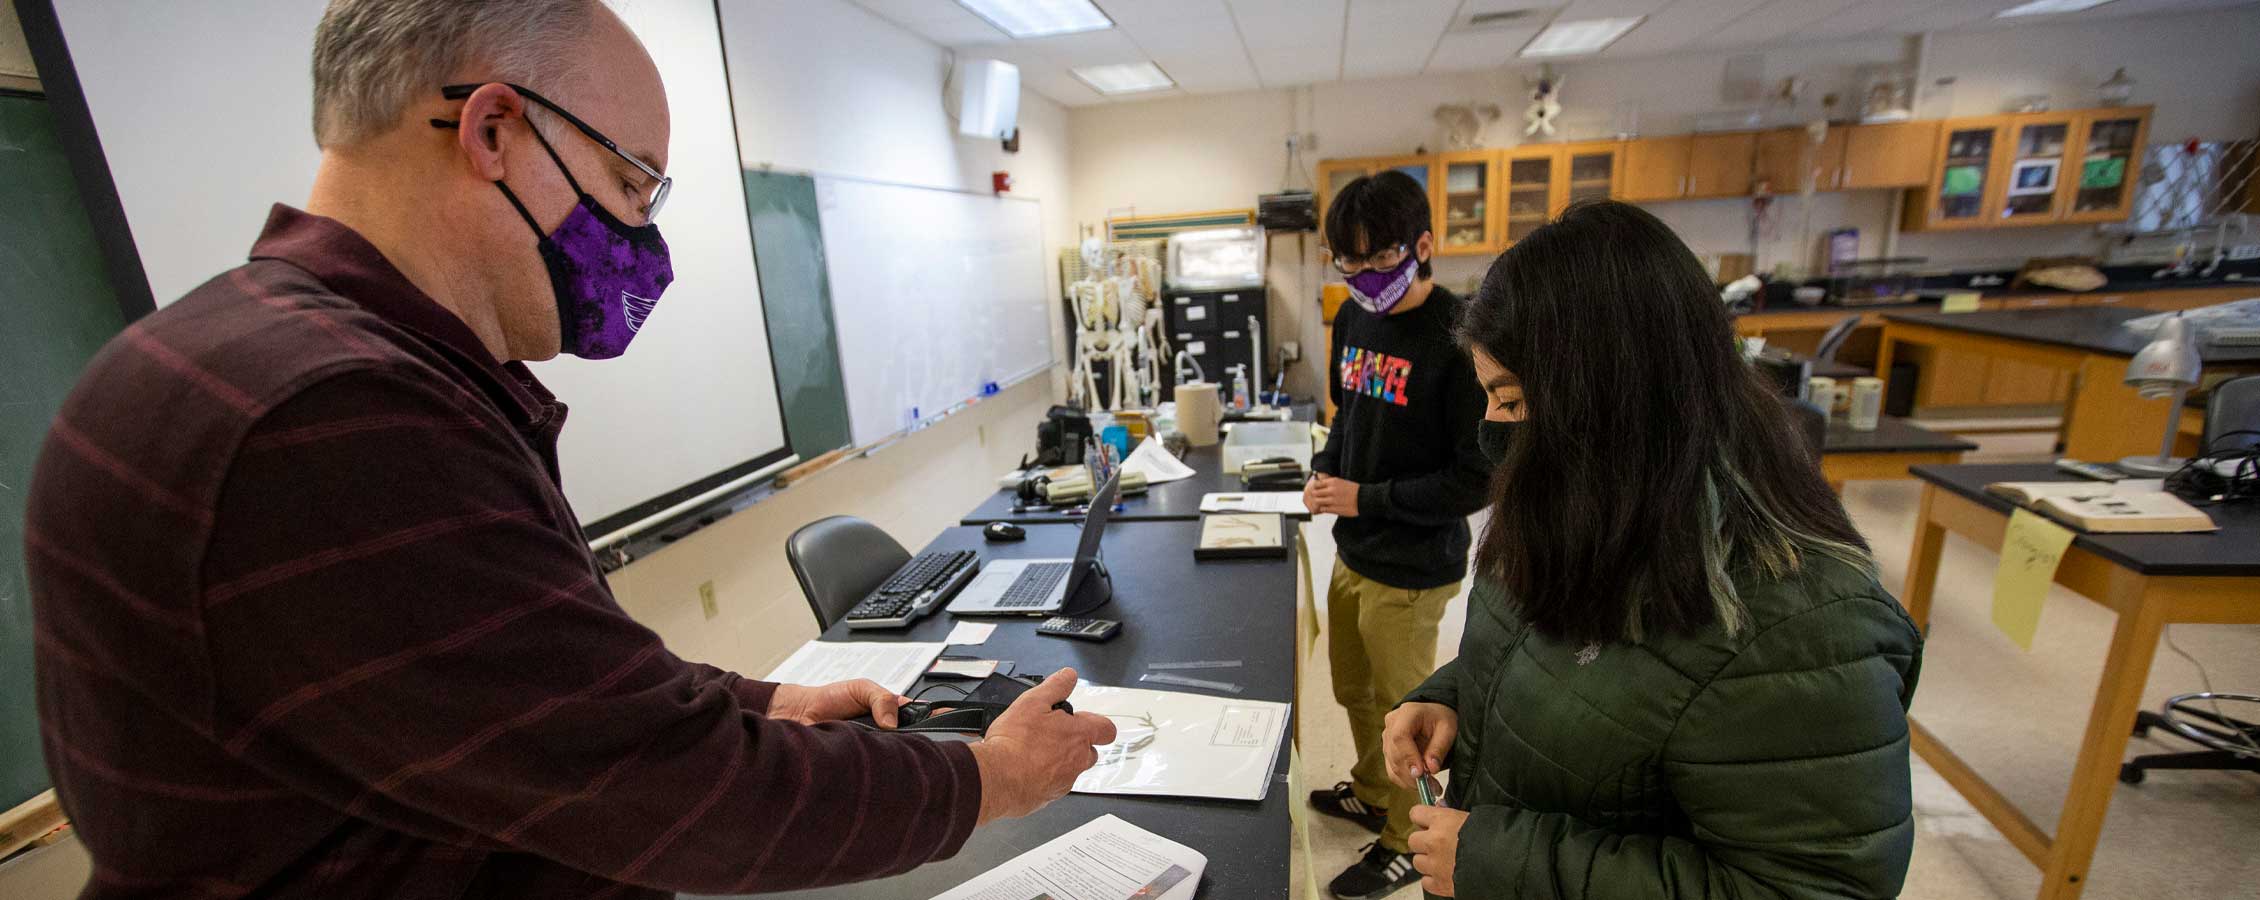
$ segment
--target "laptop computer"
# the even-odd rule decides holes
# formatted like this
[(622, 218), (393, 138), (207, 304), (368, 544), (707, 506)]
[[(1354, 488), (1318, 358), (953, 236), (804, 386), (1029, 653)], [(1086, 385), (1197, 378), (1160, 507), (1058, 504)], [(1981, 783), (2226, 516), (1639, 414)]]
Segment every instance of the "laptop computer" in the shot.
[(1060, 612), (1090, 577), (1104, 577), (1097, 560), (1103, 534), (1118, 494), (1119, 472), (1103, 484), (1093, 498), (1083, 525), (1076, 555), (1073, 559), (1033, 559), (1001, 560), (985, 563), (978, 576), (963, 588), (946, 609), (955, 615), (1047, 615)]

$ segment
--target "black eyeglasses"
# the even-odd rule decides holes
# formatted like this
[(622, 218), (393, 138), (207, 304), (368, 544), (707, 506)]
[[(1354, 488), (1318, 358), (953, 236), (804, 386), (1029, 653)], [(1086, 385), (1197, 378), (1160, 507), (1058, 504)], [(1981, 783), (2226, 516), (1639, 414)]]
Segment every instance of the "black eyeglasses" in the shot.
[(1411, 247), (1401, 244), (1379, 250), (1363, 257), (1340, 255), (1334, 255), (1330, 249), (1322, 248), (1322, 252), (1330, 264), (1339, 272), (1346, 276), (1369, 270), (1383, 270), (1392, 269), (1401, 264)]
[[(515, 83), (502, 83), (524, 97), (550, 110), (587, 137), (627, 162), (656, 183), (646, 199), (643, 211), (647, 221), (655, 220), (671, 191), (672, 179), (635, 157), (621, 150), (616, 143), (588, 124), (562, 107), (532, 90)], [(464, 100), (481, 87), (484, 83), (448, 85), (441, 89), (443, 98), (449, 100)]]

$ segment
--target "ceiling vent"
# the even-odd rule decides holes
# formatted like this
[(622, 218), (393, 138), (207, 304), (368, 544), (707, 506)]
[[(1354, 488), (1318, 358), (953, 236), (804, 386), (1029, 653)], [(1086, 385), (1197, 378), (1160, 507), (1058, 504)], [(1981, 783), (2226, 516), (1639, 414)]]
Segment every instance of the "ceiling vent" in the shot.
[(1528, 28), (1545, 25), (1562, 7), (1540, 7), (1532, 8), (1468, 13), (1457, 17), (1449, 30), (1453, 32), (1478, 32)]

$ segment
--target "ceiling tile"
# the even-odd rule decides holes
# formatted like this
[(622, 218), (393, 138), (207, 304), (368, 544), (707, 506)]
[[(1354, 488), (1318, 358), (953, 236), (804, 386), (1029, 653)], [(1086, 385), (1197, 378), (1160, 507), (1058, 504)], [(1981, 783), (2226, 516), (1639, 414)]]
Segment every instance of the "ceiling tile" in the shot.
[(1468, 0), (1468, 12), (1477, 14), (1529, 9), (1547, 9), (1565, 5), (1569, 0)]
[(1421, 73), (1446, 28), (1451, 24), (1460, 4), (1459, 0), (1351, 0), (1345, 36), (1341, 78), (1360, 79), (1399, 77)]
[(1069, 66), (1081, 66), (1143, 61), (1147, 55), (1129, 36), (1118, 28), (1022, 40), (1014, 42)]
[(1643, 22), (1599, 54), (1608, 57), (1648, 55), (1668, 52), (1689, 46), (1742, 15), (1763, 4), (1767, 0), (1675, 0), (1646, 18)]
[(1714, 30), (1698, 43), (1703, 46), (1720, 47), (1739, 47), (1765, 45), (1794, 34), (1811, 25), (1823, 21), (1852, 7), (1857, 0), (1773, 0), (1745, 13), (1726, 25)]
[(1444, 35), (1424, 70), (1430, 72), (1466, 71), (1497, 69), (1516, 62), (1518, 52), (1542, 29), (1537, 24), (1518, 28), (1449, 33)]
[(966, 13), (965, 8), (954, 0), (853, 0), (859, 5), (873, 12), (897, 22), (907, 24), (944, 18), (951, 12)]
[(1565, 21), (1572, 21), (1599, 18), (1613, 18), (1652, 15), (1664, 7), (1672, 0), (1573, 0), (1556, 18)]
[(1165, 23), (1190, 19), (1209, 19), (1222, 18), (1227, 15), (1225, 0), (1094, 0), (1100, 8), (1121, 27)]
[(1339, 57), (1345, 11), (1345, 0), (1228, 0), (1244, 42), (1250, 50), (1275, 49), (1293, 49)]
[(1259, 89), (1263, 84), (1245, 57), (1183, 61), (1175, 65), (1157, 61), (1186, 91), (1196, 93), (1216, 93)]
[(924, 37), (946, 47), (955, 47), (996, 42), (1009, 37), (1002, 32), (977, 17), (969, 17), (971, 21), (956, 21), (944, 20), (901, 24)]
[(1026, 87), (1065, 105), (1089, 105), (1103, 102), (1105, 97), (1075, 77), (1064, 67), (1052, 66), (1034, 69), (1022, 69), (1022, 84)]
[(1952, 0), (1906, 0), (1900, 3), (1864, 3), (1809, 25), (1800, 31), (1797, 36), (1803, 38), (1834, 40), (1873, 35), (1895, 35), (1913, 33), (1905, 25), (1913, 17), (1945, 4)]
[(1317, 53), (1295, 47), (1251, 49), (1250, 53), (1264, 87), (1279, 87), (1333, 81), (1338, 79), (1339, 57), (1334, 53)]
[(1151, 54), (1181, 53), (1185, 52), (1245, 55), (1235, 23), (1229, 16), (1221, 14), (1214, 18), (1181, 20), (1169, 23), (1125, 26), (1123, 30), (1137, 45)]

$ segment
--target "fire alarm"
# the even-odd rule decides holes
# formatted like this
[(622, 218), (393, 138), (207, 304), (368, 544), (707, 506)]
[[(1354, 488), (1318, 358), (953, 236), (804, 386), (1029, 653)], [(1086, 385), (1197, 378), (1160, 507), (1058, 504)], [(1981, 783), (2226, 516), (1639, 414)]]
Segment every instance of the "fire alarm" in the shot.
[(994, 193), (1001, 194), (1009, 192), (1012, 187), (1012, 177), (1008, 171), (999, 170), (992, 172), (992, 188)]

